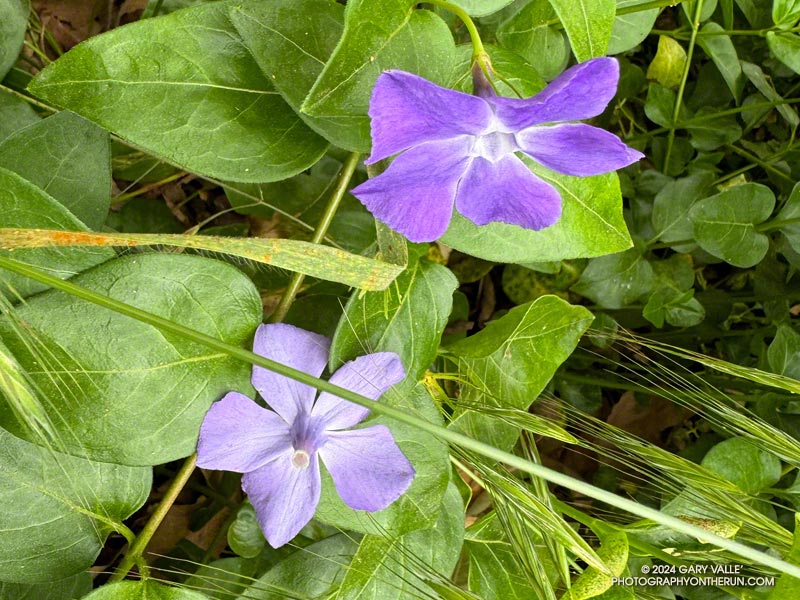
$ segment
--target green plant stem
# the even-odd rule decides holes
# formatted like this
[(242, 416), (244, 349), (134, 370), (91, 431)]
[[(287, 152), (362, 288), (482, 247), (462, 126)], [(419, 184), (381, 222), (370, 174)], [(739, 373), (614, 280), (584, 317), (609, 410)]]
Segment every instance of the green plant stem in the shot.
[[(316, 229), (311, 242), (318, 245), (325, 237), (333, 219), (345, 194), (360, 159), (360, 153), (351, 153), (342, 168), (337, 185), (332, 194), (321, 220)], [(271, 316), (270, 321), (276, 323), (284, 320), (303, 283), (305, 276), (300, 273), (294, 273), (277, 307)]]
[(477, 28), (475, 24), (467, 12), (460, 7), (444, 0), (428, 0), (432, 4), (438, 6), (452, 13), (463, 22), (469, 34), (473, 48), (473, 53), (472, 57), (474, 62), (478, 62), (484, 68), (484, 61), (488, 59), (488, 55), (485, 50)]
[[(177, 335), (250, 364), (259, 366), (299, 382), (368, 408), (372, 411), (431, 434), (448, 443), (460, 446), (491, 459), (575, 492), (592, 498), (692, 537), (701, 539), (733, 554), (800, 579), (800, 566), (794, 565), (745, 545), (722, 537), (687, 522), (546, 467), (532, 462), (411, 414), (407, 411), (381, 403), (293, 368), (143, 310), (53, 276), (37, 268), (0, 255), (0, 268), (25, 276), (84, 300), (151, 325), (162, 331)], [(186, 470), (184, 466), (170, 489), (179, 491), (178, 483)], [(140, 551), (141, 541), (144, 537), (144, 530), (136, 542), (136, 550)], [(118, 580), (125, 575), (117, 575)]]
[(147, 569), (142, 557), (145, 549), (195, 469), (196, 454), (192, 454), (183, 464), (158, 506), (142, 530), (130, 546), (128, 551), (109, 581), (113, 583), (123, 580), (133, 566), (138, 563), (142, 577), (146, 577)]
[(664, 159), (663, 169), (666, 174), (669, 169), (669, 165), (675, 138), (676, 124), (679, 118), (682, 101), (692, 63), (693, 54), (696, 43), (696, 38), (699, 30), (701, 13), (703, 5), (703, 0), (696, 0), (695, 12), (692, 22), (692, 30), (688, 48), (686, 60), (680, 84), (676, 96), (675, 104), (672, 117), (671, 126), (668, 133), (667, 146)]

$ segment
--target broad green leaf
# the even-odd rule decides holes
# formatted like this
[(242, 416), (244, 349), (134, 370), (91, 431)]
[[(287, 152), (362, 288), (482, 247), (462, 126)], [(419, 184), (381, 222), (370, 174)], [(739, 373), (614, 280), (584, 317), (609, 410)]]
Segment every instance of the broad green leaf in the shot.
[(616, 0), (550, 0), (551, 5), (561, 21), (568, 36), (574, 54), (579, 62), (606, 55), (616, 12)]
[(92, 462), (28, 443), (0, 428), (0, 496), (3, 506), (0, 516), (0, 581), (28, 584), (61, 580), (86, 570), (92, 565), (115, 523), (120, 523), (136, 511), (148, 499), (151, 483), (151, 469)]
[(561, 600), (586, 600), (598, 596), (614, 586), (613, 578), (621, 576), (626, 567), (628, 558), (629, 548), (627, 535), (623, 532), (618, 531), (601, 536), (601, 546), (596, 553), (608, 568), (611, 573), (604, 573), (594, 567), (588, 567), (572, 584), (569, 590), (561, 596)]
[(326, 149), (326, 142), (304, 124), (263, 75), (227, 16), (229, 3), (219, 2), (198, 6), (158, 18), (135, 22), (87, 40), (44, 69), (29, 85), (30, 92), (62, 108), (71, 109), (143, 149), (197, 173), (232, 181), (275, 181), (298, 173), (317, 161)]
[[(783, 574), (777, 581), (767, 597), (767, 600), (782, 600), (788, 598), (800, 596), (800, 580), (788, 574)], [(794, 564), (800, 564), (800, 513), (795, 513), (795, 517), (794, 522), (795, 526), (792, 547), (788, 554), (783, 559)]]
[(517, 226), (500, 223), (478, 226), (456, 212), (441, 242), (459, 251), (491, 261), (519, 263), (554, 261), (597, 256), (620, 251), (630, 247), (632, 243), (622, 215), (622, 202), (618, 178), (615, 173), (582, 178), (553, 173), (536, 166), (534, 171), (558, 190), (562, 198), (563, 210), (560, 220), (554, 225), (539, 231), (527, 230)]
[(733, 437), (717, 444), (706, 453), (701, 464), (705, 467), (729, 481), (748, 494), (756, 494), (778, 482), (781, 477), (781, 461), (771, 453), (760, 449), (745, 437)]
[(717, 115), (716, 110), (710, 107), (702, 107), (685, 126), (690, 135), (690, 142), (693, 147), (701, 151), (712, 151), (726, 144), (731, 144), (742, 137), (742, 130), (734, 115)]
[(763, 28), (768, 28), (772, 25), (770, 11), (770, 2), (764, 2), (760, 0), (735, 0), (736, 4), (740, 9), (749, 23), (754, 29)]
[[(654, 199), (652, 216), (653, 226), (656, 232), (655, 237), (663, 242), (685, 242), (694, 238), (693, 226), (689, 216), (689, 211), (696, 201), (704, 196), (714, 179), (713, 174), (708, 172), (701, 172), (667, 183)], [(692, 243), (676, 246), (677, 251), (686, 252), (691, 251), (695, 245)]]
[(285, 600), (289, 598), (328, 598), (335, 592), (339, 583), (348, 571), (349, 565), (358, 546), (349, 534), (339, 534), (298, 550), (272, 568), (263, 576), (251, 584), (238, 600)]
[[(530, 97), (542, 90), (546, 84), (534, 67), (519, 54), (496, 45), (486, 44), (485, 49), (490, 57), (494, 74), (493, 82), (499, 95), (513, 97), (519, 95), (523, 97)], [(450, 87), (469, 93), (473, 93), (473, 85), (471, 76), (472, 48), (471, 44), (463, 44), (457, 47), (457, 59)]]
[(694, 290), (681, 292), (668, 288), (658, 288), (649, 298), (643, 309), (643, 316), (654, 325), (659, 328), (663, 327), (664, 321), (676, 327), (690, 327), (702, 322), (705, 317), (705, 309), (694, 297)]
[(0, 581), (0, 598), (7, 600), (73, 600), (77, 598), (81, 598), (92, 590), (92, 579), (87, 570), (69, 578), (50, 583), (33, 584), (29, 583), (5, 583)]
[[(60, 230), (86, 231), (86, 227), (70, 212), (50, 196), (18, 174), (0, 167), (0, 227), (23, 227), (38, 228), (43, 227)], [(0, 250), (2, 254), (26, 263), (46, 268), (48, 272), (63, 279), (67, 279), (84, 270), (113, 258), (115, 254), (111, 248), (34, 248), (14, 250)], [(25, 298), (46, 289), (45, 285), (17, 275), (2, 272), (3, 293), (13, 300), (19, 297)]]
[(208, 596), (193, 590), (165, 585), (149, 579), (141, 581), (125, 581), (104, 585), (82, 599), (84, 600), (208, 600)]
[(453, 3), (461, 7), (470, 15), (474, 17), (482, 17), (490, 15), (510, 4), (515, 0), (454, 0)]
[(800, 184), (796, 184), (784, 206), (778, 214), (775, 220), (776, 224), (780, 224), (780, 230), (785, 236), (791, 246), (795, 251), (800, 252)]
[[(708, 20), (713, 14), (717, 6), (717, 0), (702, 0), (702, 6), (700, 6), (700, 22)], [(694, 20), (698, 4), (698, 0), (687, 0), (681, 3), (684, 13), (689, 20)], [(756, 0), (757, 3), (760, 0)]]
[(368, 130), (363, 128), (363, 116), (341, 115), (314, 117), (298, 111), (322, 71), (342, 35), (344, 23), (344, 6), (332, 0), (279, 0), (271, 2), (251, 2), (231, 7), (231, 19), (265, 75), (306, 124), (335, 145), (354, 151), (367, 151), (371, 145)]
[(797, 73), (800, 73), (800, 35), (779, 33), (768, 31), (766, 37), (768, 46), (772, 53), (784, 64)]
[(689, 216), (693, 223), (694, 237), (703, 249), (733, 265), (744, 268), (751, 267), (759, 263), (765, 257), (769, 244), (769, 238), (764, 234), (756, 231), (755, 226), (769, 218), (775, 203), (774, 193), (764, 185), (753, 183), (745, 183), (699, 201), (690, 209)]
[(744, 78), (736, 50), (729, 36), (722, 34), (723, 28), (715, 22), (709, 22), (702, 27), (697, 38), (698, 43), (712, 60), (722, 75), (735, 100), (739, 102), (744, 85)]
[(682, 78), (687, 57), (686, 53), (680, 43), (670, 37), (662, 34), (659, 39), (657, 52), (650, 64), (647, 71), (647, 78), (656, 81), (661, 85), (667, 88), (677, 87)]
[(266, 545), (266, 540), (258, 522), (256, 517), (255, 510), (251, 504), (248, 502), (243, 504), (236, 514), (235, 519), (228, 529), (227, 536), (228, 543), (232, 551), (239, 556), (246, 558), (253, 558), (257, 556), (262, 552)]
[(649, 34), (660, 12), (660, 8), (655, 8), (643, 10), (636, 8), (642, 4), (647, 4), (650, 0), (617, 0), (616, 14), (613, 24), (607, 52), (609, 55), (619, 54), (633, 48), (642, 42)]
[(800, 380), (800, 334), (788, 325), (783, 324), (778, 327), (777, 332), (767, 351), (767, 356), (770, 368), (773, 372)]
[[(409, 0), (352, 0), (346, 6), (344, 33), (333, 54), (301, 106), (301, 112), (314, 117), (351, 117), (345, 121), (349, 127), (359, 128), (358, 140), (369, 139), (369, 119), (367, 115), (369, 101), (375, 81), (382, 71), (393, 68), (412, 72), (437, 83), (444, 84), (449, 80), (455, 58), (455, 45), (451, 34), (444, 21), (437, 14), (424, 10), (414, 10), (416, 3)], [(364, 152), (369, 149), (364, 145), (354, 149)]]
[(29, 0), (0, 0), (0, 14), (2, 18), (0, 22), (0, 81), (15, 63), (22, 47), (27, 27), (30, 5)]
[(795, 25), (800, 17), (800, 0), (773, 0), (772, 7), (772, 16), (774, 23), (783, 29), (788, 29)]
[(464, 535), (464, 506), (457, 487), (451, 482), (444, 497), (438, 520), (433, 527), (414, 531), (399, 537), (376, 535), (364, 535), (336, 596), (336, 600), (352, 600), (370, 598), (385, 600), (402, 600), (415, 597), (420, 588), (424, 588), (426, 579), (448, 579), (454, 569), (460, 553)]
[(592, 300), (602, 307), (616, 309), (621, 308), (634, 302), (652, 290), (654, 284), (652, 266), (643, 257), (645, 249), (642, 245), (638, 245), (624, 252), (592, 259), (576, 285), (572, 286), (572, 291)]
[(560, 365), (573, 351), (582, 335), (590, 325), (593, 317), (586, 309), (571, 304), (555, 296), (543, 296), (533, 302), (515, 307), (502, 317), (487, 324), (486, 328), (476, 334), (446, 347), (447, 355), (456, 365), (460, 374), (466, 381), (461, 390), (461, 400), (470, 406), (456, 415), (449, 426), (501, 448), (510, 448), (519, 434), (519, 429), (490, 416), (482, 415), (476, 405), (486, 405), (525, 410), (539, 395)]
[(39, 121), (40, 117), (33, 109), (30, 104), (6, 91), (0, 89), (0, 143), (16, 131)]
[(370, 352), (389, 351), (397, 353), (404, 366), (408, 380), (419, 381), (435, 359), (441, 336), (446, 325), (452, 308), (452, 296), (458, 284), (457, 280), (447, 268), (424, 259), (409, 266), (385, 291), (361, 293), (357, 291), (351, 296), (333, 339), (330, 357), (330, 367), (333, 371), (343, 364), (365, 353), (365, 349)]
[(504, 47), (519, 53), (531, 64), (544, 79), (552, 80), (564, 70), (570, 58), (568, 40), (561, 30), (552, 24), (558, 18), (548, 0), (533, 0), (498, 28), (497, 37)]
[(63, 111), (16, 132), (0, 143), (0, 167), (14, 171), (40, 188), (60, 203), (91, 229), (99, 229), (104, 223), (109, 210), (112, 183), (110, 165), (109, 133), (70, 111)]
[[(372, 513), (354, 510), (347, 507), (335, 491), (333, 482), (329, 474), (323, 470), (322, 496), (315, 517), (323, 522), (341, 529), (376, 535), (400, 536), (417, 529), (431, 527), (436, 523), (440, 506), (449, 481), (449, 454), (446, 445), (432, 435), (411, 426), (395, 422), (383, 416), (366, 421), (365, 426), (384, 424), (390, 428), (397, 444), (414, 467), (416, 474), (410, 487), (400, 498), (384, 510)], [(406, 380), (403, 384), (396, 386), (383, 395), (381, 401), (441, 425), (441, 416), (430, 395), (423, 385)]]
[[(777, 93), (759, 66), (745, 61), (741, 61), (742, 70), (747, 77), (765, 98), (770, 101), (777, 102), (783, 102), (783, 98)], [(793, 106), (785, 104), (779, 104), (776, 108), (788, 123), (795, 128), (800, 124), (800, 118)]]
[[(26, 328), (13, 328), (8, 317), (0, 323), (0, 335), (51, 403), (46, 407), (66, 451), (98, 460), (135, 465), (155, 465), (186, 456), (194, 450), (200, 424), (211, 403), (230, 390), (249, 390), (249, 366), (178, 337), (166, 336), (151, 326), (61, 292), (53, 291), (38, 295), (9, 316)], [(256, 326), (261, 322), (263, 310), (259, 296), (251, 282), (236, 269), (218, 261), (195, 256), (172, 254), (140, 254), (112, 260), (72, 279), (78, 285), (164, 317), (233, 344), (247, 344)], [(6, 404), (0, 404), (0, 425), (24, 437)]]
[(226, 557), (201, 566), (184, 582), (187, 589), (200, 590), (211, 599), (218, 600), (231, 600), (238, 597), (253, 581), (253, 576), (259, 567), (258, 561), (245, 559), (240, 557)]

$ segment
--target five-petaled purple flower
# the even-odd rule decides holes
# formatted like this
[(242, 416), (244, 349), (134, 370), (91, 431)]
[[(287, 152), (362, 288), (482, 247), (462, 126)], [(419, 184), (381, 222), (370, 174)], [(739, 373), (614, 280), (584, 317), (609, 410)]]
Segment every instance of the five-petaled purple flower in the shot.
[(415, 75), (395, 70), (380, 74), (370, 101), (373, 152), (366, 163), (370, 164), (401, 152), (385, 172), (351, 190), (378, 219), (415, 242), (432, 241), (444, 235), (452, 216), (453, 207), (478, 226), (498, 221), (536, 230), (553, 225), (561, 215), (561, 197), (556, 189), (532, 173), (515, 153), (520, 151), (545, 167), (559, 173), (576, 176), (598, 175), (624, 167), (644, 157), (641, 153), (626, 146), (613, 133), (585, 124), (563, 122), (586, 119), (599, 115), (615, 95), (619, 76), (619, 66), (614, 58), (597, 58), (571, 67), (531, 99), (500, 98), (490, 91), (477, 96), (443, 88)]
[[(324, 462), (342, 499), (354, 510), (379, 511), (396, 500), (411, 484), (415, 471), (395, 442), (389, 429), (383, 425), (347, 430), (365, 419), (369, 410), (323, 391), (315, 401), (316, 389), (254, 365), (252, 384), (274, 411), (265, 410), (245, 396), (233, 391), (211, 407), (202, 424), (197, 452), (199, 467), (244, 473), (242, 485), (255, 509), (260, 524), (270, 545), (277, 548), (291, 540), (313, 516), (320, 499), (321, 483), (318, 456)], [(330, 343), (328, 338), (285, 324), (259, 326), (254, 341), (254, 352), (317, 377), (323, 372), (328, 359)], [(330, 382), (376, 400), (390, 387), (404, 377), (404, 369), (397, 355), (389, 351), (362, 356), (344, 365), (330, 377)]]

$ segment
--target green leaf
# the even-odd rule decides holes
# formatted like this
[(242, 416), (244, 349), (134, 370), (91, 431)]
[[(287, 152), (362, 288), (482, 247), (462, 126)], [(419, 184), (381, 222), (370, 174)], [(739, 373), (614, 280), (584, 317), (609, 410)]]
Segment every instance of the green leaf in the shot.
[[(499, 95), (513, 97), (518, 93), (523, 97), (529, 97), (539, 92), (545, 87), (546, 83), (532, 65), (518, 53), (490, 44), (485, 44), (484, 48), (490, 57), (494, 74), (493, 82)], [(473, 93), (473, 86), (471, 72), (472, 54), (473, 50), (471, 44), (464, 44), (457, 47), (457, 60), (450, 86), (466, 93)]]
[[(788, 574), (782, 574), (768, 595), (766, 600), (782, 600), (786, 598), (796, 597), (800, 596), (800, 580)], [(800, 513), (795, 513), (795, 517), (794, 522), (795, 526), (792, 547), (784, 559), (789, 562), (795, 564), (800, 564)]]
[(227, 536), (228, 543), (232, 551), (239, 556), (246, 558), (253, 558), (259, 555), (264, 549), (266, 545), (266, 540), (256, 517), (255, 510), (251, 504), (248, 502), (242, 505), (236, 514), (235, 519), (228, 529)]
[(4, 90), (0, 90), (0, 143), (13, 133), (27, 126), (37, 122), (41, 119), (29, 103), (16, 96)]
[(703, 249), (733, 265), (744, 268), (751, 267), (759, 263), (765, 257), (769, 244), (769, 237), (757, 231), (754, 226), (768, 219), (775, 205), (774, 193), (764, 185), (753, 183), (744, 183), (699, 201), (690, 209), (689, 216), (693, 223), (694, 237)]
[(391, 537), (383, 535), (365, 535), (339, 588), (337, 600), (353, 600), (365, 598), (379, 598), (383, 600), (403, 600), (417, 596), (420, 588), (424, 588), (426, 579), (448, 579), (456, 565), (464, 538), (464, 506), (457, 487), (451, 482), (445, 494), (437, 523), (433, 527), (414, 531), (400, 537)]
[(780, 224), (780, 230), (786, 237), (790, 245), (795, 251), (800, 252), (800, 184), (796, 184), (793, 189), (787, 201), (775, 219), (776, 224)]
[(769, 48), (776, 58), (795, 72), (800, 74), (800, 35), (779, 33), (768, 31), (766, 36), (767, 42)]
[(770, 368), (773, 372), (800, 380), (800, 333), (797, 332), (789, 325), (782, 324), (778, 326), (777, 332), (767, 351), (767, 356)]
[(149, 579), (142, 581), (124, 581), (105, 585), (83, 598), (83, 600), (208, 600), (208, 596), (196, 591), (182, 588), (168, 586)]
[(364, 353), (365, 347), (369, 352), (388, 351), (397, 353), (405, 369), (408, 379), (415, 382), (420, 380), (435, 359), (440, 340), (452, 308), (452, 296), (458, 284), (457, 280), (447, 268), (423, 259), (408, 267), (384, 292), (354, 292), (345, 308), (345, 313), (340, 321), (332, 342), (329, 366), (333, 370)]
[(572, 286), (572, 291), (592, 300), (600, 306), (606, 308), (618, 309), (634, 302), (652, 290), (653, 284), (653, 268), (643, 257), (645, 250), (644, 245), (638, 244), (634, 247), (624, 252), (592, 259), (576, 285)]
[(643, 10), (638, 9), (624, 14), (619, 14), (621, 9), (636, 7), (642, 4), (648, 4), (651, 0), (617, 0), (616, 14), (613, 24), (607, 52), (610, 55), (619, 54), (631, 49), (641, 43), (649, 34), (660, 12), (659, 8)]
[[(44, 192), (21, 176), (0, 167), (0, 227), (48, 228), (75, 231), (86, 231), (86, 227), (73, 214)], [(115, 254), (111, 248), (31, 248), (33, 249), (0, 250), (1, 254), (29, 264), (44, 267), (51, 273), (63, 279), (67, 279), (79, 272), (113, 258)], [(7, 289), (3, 292), (11, 299), (24, 298), (45, 290), (46, 286), (24, 277), (8, 273), (2, 273), (3, 281), (13, 292)]]
[(231, 18), (239, 33), (252, 52), (263, 73), (273, 84), (285, 100), (300, 116), (306, 124), (335, 145), (353, 151), (367, 151), (370, 146), (369, 130), (363, 127), (363, 116), (335, 115), (324, 117), (314, 117), (298, 111), (329, 59), (342, 35), (344, 24), (344, 6), (331, 0), (279, 0), (274, 2), (253, 2), (231, 7)]
[[(211, 403), (230, 390), (249, 390), (249, 369), (242, 363), (180, 338), (165, 335), (151, 326), (61, 292), (53, 291), (39, 295), (14, 311), (10, 318), (25, 325), (24, 330), (14, 326), (8, 317), (0, 323), (0, 336), (49, 400), (47, 409), (66, 451), (98, 460), (136, 465), (155, 465), (186, 456), (194, 450), (200, 424)], [(171, 254), (139, 254), (110, 261), (73, 279), (81, 286), (238, 345), (248, 342), (263, 313), (260, 297), (251, 282), (236, 269), (218, 261), (194, 256)], [(0, 404), (0, 424), (15, 433), (24, 436), (6, 404)], [(30, 336), (35, 336), (36, 344), (30, 345)]]
[(778, 482), (781, 477), (781, 461), (771, 453), (760, 449), (745, 437), (734, 437), (717, 444), (708, 451), (700, 464), (729, 481), (748, 494), (756, 494)]
[(553, 25), (556, 14), (547, 0), (536, 0), (528, 4), (498, 28), (497, 37), (504, 47), (520, 54), (531, 64), (544, 79), (552, 80), (563, 71), (569, 60), (568, 40), (562, 31)]
[(210, 562), (199, 567), (184, 583), (186, 588), (200, 590), (214, 600), (230, 600), (234, 598), (238, 598), (253, 581), (253, 576), (259, 567), (259, 561), (245, 559), (238, 557), (227, 557)]
[[(701, 172), (667, 183), (655, 197), (653, 205), (652, 219), (656, 238), (663, 242), (683, 242), (693, 239), (694, 234), (692, 222), (689, 218), (689, 211), (696, 201), (703, 197), (714, 180), (713, 174), (706, 172)], [(674, 247), (681, 252), (690, 252), (696, 245), (690, 243)]]
[(87, 570), (69, 578), (50, 583), (35, 584), (27, 583), (21, 584), (0, 582), (0, 598), (7, 600), (73, 600), (77, 598), (81, 598), (92, 590), (92, 579)]
[(29, 0), (0, 0), (0, 13), (3, 17), (0, 21), (0, 81), (15, 63), (22, 47), (27, 27), (30, 8)]
[(601, 536), (601, 546), (596, 553), (608, 568), (610, 573), (603, 573), (595, 567), (588, 567), (572, 584), (569, 590), (562, 596), (562, 600), (587, 600), (595, 597), (609, 590), (614, 584), (613, 579), (621, 575), (626, 567), (629, 553), (629, 547), (627, 535), (623, 532), (617, 531)]
[(115, 523), (120, 523), (138, 509), (148, 497), (151, 483), (151, 470), (94, 462), (59, 453), (51, 448), (37, 447), (16, 437), (0, 428), (0, 495), (4, 507), (0, 514), (0, 581), (29, 584), (59, 580), (73, 576), (89, 568), (93, 563)]
[(788, 29), (795, 25), (800, 17), (800, 0), (773, 0), (772, 9), (772, 16), (774, 23), (782, 29)]
[(741, 64), (743, 72), (751, 82), (766, 99), (773, 102), (780, 103), (776, 107), (779, 112), (788, 123), (795, 129), (800, 124), (800, 118), (795, 110), (792, 106), (782, 103), (783, 99), (775, 90), (759, 66), (742, 60)]
[[(436, 83), (444, 84), (449, 80), (455, 59), (455, 45), (448, 27), (439, 16), (429, 11), (413, 9), (416, 3), (410, 0), (352, 0), (346, 6), (344, 33), (332, 55), (301, 107), (301, 112), (314, 117), (348, 117), (345, 121), (347, 126), (359, 129), (358, 140), (369, 140), (369, 120), (367, 113), (370, 98), (375, 81), (382, 71), (393, 68), (413, 72)], [(364, 145), (354, 149), (365, 152), (369, 149)]]
[(659, 37), (658, 48), (655, 56), (648, 67), (647, 74), (647, 78), (656, 81), (663, 86), (667, 88), (677, 87), (682, 79), (687, 57), (686, 53), (682, 46), (675, 40), (669, 36), (661, 35)]
[(474, 17), (484, 17), (493, 14), (513, 2), (515, 0), (454, 0), (453, 3), (461, 7), (470, 15)]
[(667, 288), (659, 288), (651, 296), (643, 309), (643, 316), (649, 321), (659, 328), (663, 327), (664, 321), (676, 327), (689, 327), (699, 324), (705, 317), (705, 309), (694, 297), (694, 289), (682, 292)]
[[(585, 308), (572, 305), (556, 296), (544, 296), (530, 303), (515, 307), (502, 317), (488, 323), (485, 329), (446, 348), (449, 358), (454, 361), (467, 383), (462, 386), (461, 400), (470, 405), (482, 404), (526, 410), (542, 391), (560, 365), (573, 351), (582, 335), (590, 325), (593, 317)], [(451, 427), (501, 448), (510, 448), (519, 434), (519, 428), (508, 425), (493, 417), (469, 409), (453, 416)]]
[(275, 181), (301, 172), (320, 158), (328, 144), (301, 121), (261, 72), (227, 16), (229, 3), (215, 2), (156, 18), (135, 22), (87, 40), (44, 69), (28, 86), (31, 92), (51, 103), (73, 110), (136, 145), (196, 173), (233, 181)]
[(14, 171), (46, 192), (65, 207), (90, 228), (97, 230), (103, 225), (109, 210), (112, 181), (111, 177), (109, 139), (108, 133), (90, 122), (69, 111), (63, 111), (16, 132), (0, 143), (0, 167)]
[(606, 55), (616, 12), (616, 0), (550, 0), (551, 5), (562, 23), (568, 35), (573, 52), (579, 62)]
[(724, 145), (733, 143), (742, 137), (742, 130), (734, 115), (716, 115), (716, 109), (709, 107), (702, 107), (685, 126), (690, 135), (690, 142), (693, 147), (701, 151), (712, 151)]
[(349, 565), (357, 548), (357, 544), (348, 534), (339, 534), (298, 550), (272, 568), (263, 576), (248, 587), (242, 598), (249, 600), (285, 600), (289, 598), (326, 598), (332, 595), (349, 569)]
[[(388, 425), (397, 444), (414, 467), (416, 473), (410, 488), (396, 501), (384, 510), (372, 513), (353, 510), (346, 506), (336, 492), (333, 482), (327, 471), (323, 470), (322, 496), (315, 517), (323, 522), (343, 529), (376, 535), (400, 536), (414, 530), (433, 526), (438, 516), (438, 511), (449, 480), (449, 453), (446, 445), (432, 435), (384, 417), (367, 420), (366, 426), (381, 424)], [(404, 384), (394, 387), (383, 396), (381, 402), (397, 407), (435, 423), (441, 424), (441, 416), (426, 388), (407, 380)]]
[(724, 29), (716, 23), (710, 21), (702, 27), (697, 38), (698, 43), (712, 60), (722, 75), (736, 102), (740, 100), (744, 84), (744, 78), (736, 50), (729, 36), (723, 35)]
[(536, 166), (532, 169), (560, 192), (563, 204), (563, 214), (555, 225), (539, 231), (527, 230), (517, 226), (500, 223), (478, 226), (456, 212), (441, 242), (459, 251), (491, 261), (519, 263), (554, 261), (573, 258), (591, 257), (620, 251), (630, 247), (632, 243), (622, 216), (622, 201), (617, 173), (582, 178), (556, 174)]

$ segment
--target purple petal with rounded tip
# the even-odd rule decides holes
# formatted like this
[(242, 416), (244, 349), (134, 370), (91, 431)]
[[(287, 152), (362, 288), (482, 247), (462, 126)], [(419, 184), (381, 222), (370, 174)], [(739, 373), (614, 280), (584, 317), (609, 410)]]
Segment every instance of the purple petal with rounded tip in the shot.
[(533, 127), (519, 133), (516, 137), (522, 151), (544, 166), (559, 173), (576, 176), (591, 176), (616, 170), (629, 165), (643, 158), (643, 154), (627, 146), (615, 135), (602, 129), (584, 124), (560, 124), (562, 125)]
[(242, 479), (242, 486), (255, 510), (260, 525), (269, 544), (274, 548), (282, 546), (294, 538), (313, 517), (320, 498), (321, 482), (317, 455), (313, 454), (308, 466), (304, 470), (291, 465), (292, 448), (275, 460), (254, 471), (245, 474)]
[(508, 131), (519, 131), (535, 124), (588, 119), (601, 114), (616, 93), (619, 76), (619, 65), (615, 58), (603, 57), (590, 60), (571, 67), (550, 83), (544, 90), (530, 98), (524, 99), (505, 98), (499, 97), (489, 100), (495, 107), (495, 114)]
[[(403, 379), (405, 375), (403, 366), (397, 354), (390, 352), (380, 352), (359, 357), (345, 364), (333, 374), (329, 382), (375, 400), (393, 385)], [(324, 421), (326, 430), (333, 430), (351, 427), (362, 421), (369, 414), (369, 409), (345, 400), (326, 392), (322, 392), (316, 402), (312, 410), (312, 416), (318, 417)]]
[(456, 201), (456, 208), (464, 216), (478, 225), (485, 225), (491, 222), (501, 222), (520, 226), (527, 229), (539, 230), (554, 224), (561, 216), (561, 197), (553, 187), (532, 173), (529, 169), (519, 158), (512, 154), (504, 157), (494, 163), (479, 157), (474, 159), (461, 183)]
[(402, 71), (392, 70), (383, 73), (379, 76), (372, 93), (369, 111), (371, 121), (372, 153), (366, 163), (370, 164), (425, 142), (449, 139), (464, 134), (476, 134), (482, 132), (491, 120), (492, 112), (487, 102), (478, 97), (438, 86), (416, 75)]
[[(285, 324), (259, 325), (256, 332), (253, 347), (255, 353), (280, 363), (305, 372), (318, 378), (327, 364), (330, 345), (330, 340), (326, 337)], [(267, 403), (289, 424), (294, 421), (298, 410), (310, 411), (316, 394), (315, 388), (300, 383), (258, 366), (253, 366), (252, 384)]]
[(325, 443), (319, 450), (320, 457), (331, 474), (337, 491), (343, 500), (350, 508), (372, 512), (384, 509), (402, 495), (410, 485), (415, 475), (414, 469), (395, 442), (389, 429), (382, 424), (367, 428), (344, 431), (329, 432)]
[(289, 427), (277, 413), (263, 409), (250, 399), (236, 392), (230, 392), (221, 400), (213, 404), (206, 415), (201, 426), (197, 450), (197, 467), (243, 473), (257, 469), (291, 447), (291, 441)]
[(436, 240), (443, 235), (451, 220), (453, 204), (459, 181), (463, 175), (468, 161), (468, 153), (473, 143), (471, 137), (463, 136), (451, 140), (426, 143), (408, 150), (396, 158), (386, 171), (351, 190), (352, 195), (356, 196), (375, 217), (414, 242), (427, 242)]

